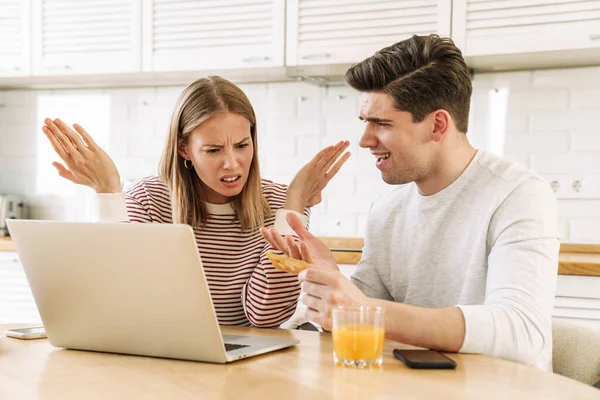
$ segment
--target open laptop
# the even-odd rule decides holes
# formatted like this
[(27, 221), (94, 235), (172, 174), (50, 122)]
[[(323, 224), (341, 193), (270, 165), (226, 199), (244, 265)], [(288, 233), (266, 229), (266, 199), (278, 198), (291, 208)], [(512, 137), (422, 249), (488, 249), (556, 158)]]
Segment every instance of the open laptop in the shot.
[(186, 225), (162, 224), (92, 223), (25, 220), (7, 220), (8, 227), (28, 280), (50, 342), (56, 347), (220, 363), (224, 363), (292, 346), (298, 343), (296, 339), (259, 336), (221, 335), (192, 228)]

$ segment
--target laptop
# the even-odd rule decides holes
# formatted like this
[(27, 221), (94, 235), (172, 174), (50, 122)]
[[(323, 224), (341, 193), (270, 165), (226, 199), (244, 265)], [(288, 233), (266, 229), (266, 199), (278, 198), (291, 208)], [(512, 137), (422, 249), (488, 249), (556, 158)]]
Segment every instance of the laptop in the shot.
[(165, 224), (94, 223), (24, 220), (7, 220), (8, 228), (20, 258), (50, 343), (56, 347), (217, 363), (225, 363), (296, 345), (297, 339), (262, 336), (222, 335), (218, 323), (192, 228), (187, 225)]

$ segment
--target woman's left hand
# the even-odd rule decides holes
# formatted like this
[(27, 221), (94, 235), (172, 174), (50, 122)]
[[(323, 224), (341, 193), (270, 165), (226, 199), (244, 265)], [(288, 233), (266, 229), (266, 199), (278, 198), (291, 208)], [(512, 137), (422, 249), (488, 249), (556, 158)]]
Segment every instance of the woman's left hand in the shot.
[(297, 173), (288, 188), (286, 202), (284, 208), (302, 213), (304, 212), (305, 207), (311, 207), (322, 202), (322, 197), (321, 193), (328, 183), (337, 173), (350, 156), (350, 152), (343, 153), (348, 147), (350, 143), (347, 141), (341, 141), (333, 146), (329, 146), (323, 149)]

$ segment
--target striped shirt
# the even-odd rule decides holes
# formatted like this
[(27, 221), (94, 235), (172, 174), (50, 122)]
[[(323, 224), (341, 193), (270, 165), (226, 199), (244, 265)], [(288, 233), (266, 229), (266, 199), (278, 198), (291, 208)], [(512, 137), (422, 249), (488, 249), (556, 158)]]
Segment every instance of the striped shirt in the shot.
[[(295, 312), (300, 291), (297, 276), (274, 269), (265, 253), (273, 249), (264, 239), (258, 230), (242, 230), (230, 204), (207, 204), (208, 216), (207, 222), (201, 227), (194, 227), (196, 241), (218, 320), (220, 324), (265, 327), (276, 327), (289, 319)], [(140, 223), (172, 223), (170, 197), (168, 187), (156, 176), (144, 178), (131, 184), (122, 194), (98, 194), (98, 201), (101, 220), (127, 220)], [(269, 204), (273, 213), (265, 219), (265, 226), (275, 226), (278, 230), (292, 233), (285, 220), (285, 214), (292, 211), (282, 210), (286, 197), (287, 186), (262, 179), (262, 192)], [(297, 213), (308, 224), (308, 208), (303, 216)]]

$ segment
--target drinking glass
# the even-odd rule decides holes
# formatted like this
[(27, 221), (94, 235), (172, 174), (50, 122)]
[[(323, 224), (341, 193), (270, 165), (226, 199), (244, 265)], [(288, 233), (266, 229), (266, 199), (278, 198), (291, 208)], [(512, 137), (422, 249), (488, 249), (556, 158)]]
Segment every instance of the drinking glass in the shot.
[(382, 357), (385, 333), (384, 322), (384, 309), (380, 307), (358, 306), (340, 306), (332, 309), (332, 316), (333, 324), (332, 333), (334, 353), (334, 361), (336, 365), (353, 368), (368, 368), (379, 367), (382, 363)]

